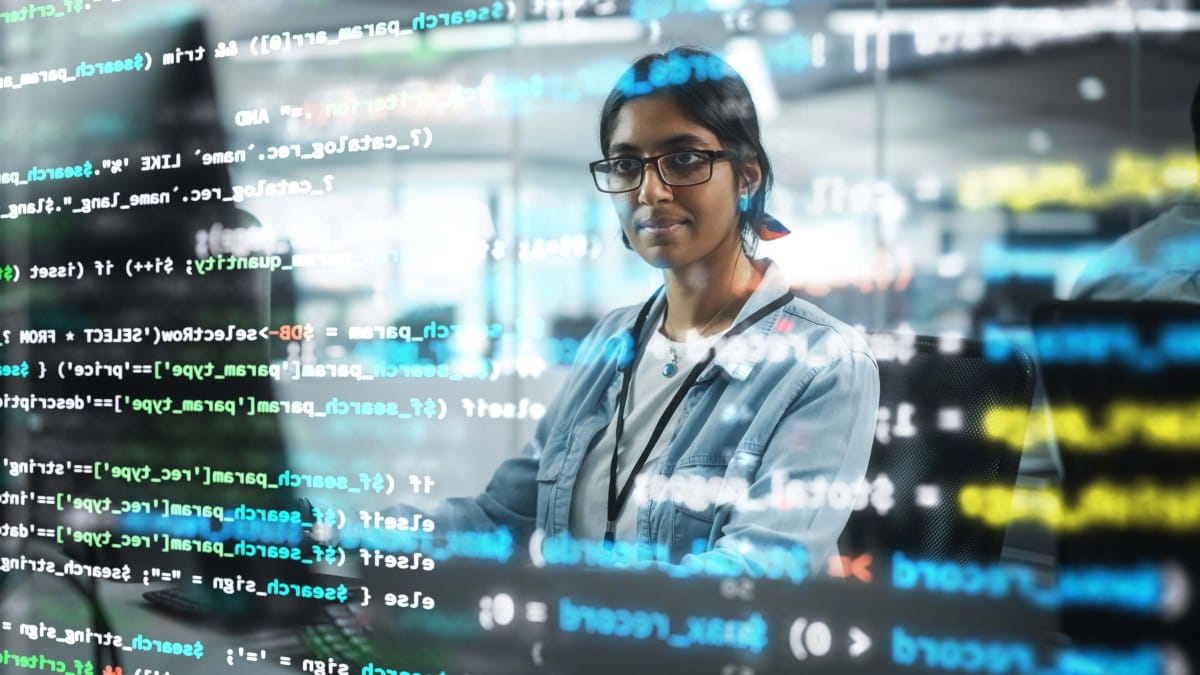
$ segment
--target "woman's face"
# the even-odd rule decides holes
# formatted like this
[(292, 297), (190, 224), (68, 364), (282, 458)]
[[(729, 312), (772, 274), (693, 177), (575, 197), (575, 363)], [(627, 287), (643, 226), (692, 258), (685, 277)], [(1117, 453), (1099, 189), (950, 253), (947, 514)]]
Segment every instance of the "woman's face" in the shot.
[[(653, 167), (646, 167), (639, 189), (612, 195), (624, 232), (634, 250), (648, 263), (659, 268), (678, 269), (719, 256), (733, 256), (742, 245), (737, 230), (739, 196), (734, 168), (729, 159), (718, 159), (713, 165), (712, 179), (699, 185), (676, 187), (667, 186)], [(684, 116), (674, 102), (667, 96), (649, 96), (635, 99), (624, 104), (617, 114), (607, 154), (608, 158), (629, 157), (641, 158), (686, 150), (724, 150), (723, 146), (712, 131)]]

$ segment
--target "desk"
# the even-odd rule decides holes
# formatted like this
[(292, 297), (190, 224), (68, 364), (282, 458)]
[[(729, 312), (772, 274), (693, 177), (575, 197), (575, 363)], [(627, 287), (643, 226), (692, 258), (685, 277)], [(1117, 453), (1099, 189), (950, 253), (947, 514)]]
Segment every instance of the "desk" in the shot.
[[(108, 613), (113, 635), (120, 635), (126, 645), (120, 650), (123, 675), (176, 675), (203, 674), (227, 672), (239, 675), (274, 675), (299, 672), (301, 663), (294, 661), (291, 667), (280, 666), (277, 655), (271, 653), (267, 645), (282, 647), (289, 632), (279, 629), (265, 631), (233, 633), (216, 627), (189, 622), (151, 610), (142, 597), (143, 592), (168, 587), (162, 583), (146, 585), (103, 581), (98, 583), (102, 606)], [(0, 620), (11, 626), (8, 630), (0, 630), (0, 649), (19, 655), (40, 655), (63, 662), (68, 673), (75, 669), (74, 660), (91, 661), (94, 649), (86, 643), (66, 644), (64, 629), (81, 631), (91, 626), (86, 601), (75, 588), (62, 579), (40, 574), (22, 574), (9, 580), (0, 604)], [(139, 633), (146, 639), (192, 644), (198, 641), (203, 645), (203, 657), (198, 658), (131, 649), (130, 644)], [(15, 661), (2, 669), (7, 673), (55, 672), (48, 662), (45, 670), (20, 668)], [(246, 654), (252, 650), (266, 649), (267, 661), (250, 662)], [(22, 635), (22, 624), (31, 632), (38, 629), (38, 623), (44, 624), (41, 638), (30, 639)], [(94, 670), (94, 675), (103, 675), (105, 663)], [(57, 628), (55, 638), (49, 635), (49, 627)]]

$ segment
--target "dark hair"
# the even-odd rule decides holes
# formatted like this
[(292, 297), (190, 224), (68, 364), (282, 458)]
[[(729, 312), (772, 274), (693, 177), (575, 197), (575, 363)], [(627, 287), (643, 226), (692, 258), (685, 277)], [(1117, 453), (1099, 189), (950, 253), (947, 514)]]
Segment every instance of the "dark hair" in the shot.
[(1191, 107), (1191, 125), (1194, 137), (1194, 143), (1197, 154), (1198, 161), (1200, 161), (1200, 83), (1198, 83), (1193, 99)]
[[(605, 100), (601, 113), (599, 129), (601, 153), (606, 155), (618, 112), (625, 103), (635, 98), (651, 95), (663, 95), (672, 100), (684, 115), (714, 133), (726, 149), (736, 153), (735, 169), (752, 160), (756, 161), (761, 173), (761, 180), (757, 190), (751, 196), (749, 210), (739, 214), (738, 227), (744, 251), (751, 256), (759, 240), (758, 227), (764, 217), (766, 196), (773, 182), (773, 173), (761, 137), (757, 114), (747, 86), (737, 72), (718, 56), (705, 49), (681, 46), (662, 54), (653, 53), (640, 57), (626, 71)], [(626, 248), (632, 248), (623, 231), (621, 237)]]

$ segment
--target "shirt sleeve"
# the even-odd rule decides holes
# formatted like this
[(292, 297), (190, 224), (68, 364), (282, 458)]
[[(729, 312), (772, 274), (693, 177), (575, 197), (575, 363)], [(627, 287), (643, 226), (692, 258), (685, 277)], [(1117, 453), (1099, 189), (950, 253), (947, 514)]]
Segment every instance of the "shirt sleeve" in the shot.
[(1136, 270), (1078, 283), (1071, 293), (1072, 300), (1124, 301), (1200, 302), (1200, 272), (1192, 270), (1164, 272), (1160, 271)]
[[(680, 566), (712, 572), (761, 574), (768, 567), (788, 566), (794, 579), (797, 571), (815, 573), (825, 568), (829, 556), (836, 554), (838, 539), (852, 512), (857, 487), (865, 475), (873, 439), (879, 395), (878, 367), (869, 353), (855, 351), (815, 372), (807, 382), (801, 384), (762, 452), (761, 462), (748, 487), (746, 503), (766, 504), (765, 510), (740, 509), (738, 499), (719, 507), (729, 514), (714, 544), (704, 553), (686, 555)], [(779, 474), (788, 482), (803, 481), (807, 489), (793, 493), (808, 497), (783, 509), (772, 503), (772, 476)]]
[[(401, 502), (380, 512), (384, 516), (411, 518), (418, 513), (435, 523), (437, 533), (460, 532), (492, 532), (502, 528), (507, 529), (515, 541), (523, 543), (528, 540), (536, 526), (538, 461), (552, 425), (557, 416), (563, 394), (561, 390), (537, 425), (533, 438), (525, 444), (519, 456), (506, 460), (499, 465), (483, 492), (474, 497), (457, 497), (445, 499), (431, 509), (422, 510)], [(365, 530), (355, 514), (346, 514), (345, 526), (332, 541), (344, 547), (354, 548), (381, 540)], [(319, 504), (314, 501), (311, 505), (320, 511), (329, 508), (329, 504)]]
[[(420, 513), (434, 523), (438, 533), (457, 532), (491, 532), (501, 528), (507, 529), (515, 541), (522, 544), (528, 540), (536, 527), (538, 491), (537, 478), (539, 460), (555, 426), (564, 414), (564, 402), (580, 371), (580, 365), (590, 359), (601, 358), (603, 327), (617, 312), (613, 312), (596, 326), (582, 342), (576, 356), (571, 375), (553, 398), (545, 414), (538, 422), (533, 436), (525, 445), (520, 454), (501, 463), (482, 493), (474, 497), (457, 497), (445, 499), (430, 510), (421, 510), (407, 504), (397, 504), (381, 512), (382, 516), (407, 517)], [(354, 514), (346, 514), (346, 527), (338, 533), (335, 539), (341, 546), (356, 547), (373, 540), (362, 538), (371, 534), (365, 531)], [(330, 505), (314, 503), (310, 505), (321, 511), (328, 509)]]

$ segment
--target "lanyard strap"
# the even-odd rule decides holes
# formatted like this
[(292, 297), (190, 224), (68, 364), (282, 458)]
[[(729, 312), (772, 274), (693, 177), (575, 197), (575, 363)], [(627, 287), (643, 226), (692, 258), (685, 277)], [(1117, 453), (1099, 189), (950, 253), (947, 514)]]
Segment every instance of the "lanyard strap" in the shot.
[(632, 376), (632, 367), (637, 361), (640, 351), (637, 344), (651, 305), (658, 295), (658, 291), (650, 298), (639, 313), (633, 329), (634, 350), (632, 359), (625, 367), (619, 396), (614, 445), (610, 465), (607, 507), (607, 516), (604, 540), (607, 545), (612, 545), (615, 541), (616, 522), (628, 499), (636, 477), (645, 464), (666, 426), (688, 391), (703, 371), (715, 358), (717, 350), (726, 340), (743, 332), (751, 326), (785, 305), (794, 298), (789, 291), (733, 327), (712, 346), (703, 360), (695, 365), (686, 377), (653, 428), (650, 438), (631, 470), (630, 474), (619, 493), (617, 489), (618, 475), (618, 452), (624, 428), (625, 408)]

